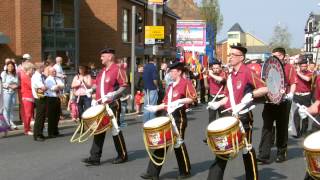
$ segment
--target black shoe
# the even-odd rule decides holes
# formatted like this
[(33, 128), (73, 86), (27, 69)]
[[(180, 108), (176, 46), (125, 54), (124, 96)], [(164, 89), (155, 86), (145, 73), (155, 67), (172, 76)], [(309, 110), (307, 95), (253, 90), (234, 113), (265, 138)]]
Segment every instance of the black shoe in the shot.
[(186, 174), (182, 175), (178, 175), (177, 177), (177, 180), (186, 179), (192, 176), (190, 175), (192, 174)]
[(88, 158), (84, 158), (86, 159), (82, 159), (82, 162), (88, 164), (86, 165), (99, 166), (100, 164), (100, 160), (95, 160)]
[(50, 139), (53, 138), (57, 138), (57, 136), (55, 135), (48, 135), (47, 139), (48, 138)]
[(119, 157), (118, 157), (114, 159), (112, 163), (113, 164), (118, 164), (123, 163), (128, 161), (128, 159), (127, 158), (123, 159)]
[(286, 153), (282, 153), (284, 154), (278, 154), (276, 160), (277, 163), (281, 163), (285, 161), (286, 161)]
[(65, 135), (63, 134), (57, 133), (55, 134), (54, 135), (54, 136), (59, 137), (63, 137)]
[(159, 177), (155, 176), (151, 176), (151, 175), (147, 173), (144, 173), (139, 176), (144, 179), (158, 180), (159, 180)]
[(45, 140), (44, 136), (38, 136), (34, 137), (35, 142), (36, 141), (40, 141), (41, 142), (45, 141)]
[(258, 157), (256, 159), (258, 160), (256, 161), (262, 164), (262, 165), (265, 164), (270, 164), (273, 162), (269, 159), (266, 159)]
[(203, 143), (207, 144), (207, 139), (203, 139)]

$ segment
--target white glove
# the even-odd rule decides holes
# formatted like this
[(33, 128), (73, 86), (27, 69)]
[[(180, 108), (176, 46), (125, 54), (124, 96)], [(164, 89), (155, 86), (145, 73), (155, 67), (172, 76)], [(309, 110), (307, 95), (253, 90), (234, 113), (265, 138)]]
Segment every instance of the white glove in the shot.
[(243, 111), (243, 108), (248, 104), (240, 103), (238, 104), (233, 108), (235, 109), (232, 109), (232, 113), (233, 115), (237, 115), (242, 109)]
[(285, 95), (285, 99), (291, 101), (292, 101), (293, 97), (293, 93), (289, 93)]
[(108, 101), (112, 101), (114, 97), (114, 93), (113, 92), (109, 92), (108, 94), (107, 92), (107, 96), (106, 94), (102, 99), (102, 103), (104, 103)]
[(91, 97), (91, 93), (94, 91), (91, 89), (87, 89), (86, 92), (87, 97), (91, 98), (89, 97)]
[(177, 109), (179, 106), (180, 108), (183, 104), (181, 100), (182, 99), (177, 99), (179, 100), (174, 101), (170, 103), (169, 102), (169, 107), (167, 107), (174, 110)]
[(183, 144), (184, 140), (180, 137), (179, 136), (176, 140), (175, 145), (174, 143), (174, 148), (178, 148), (182, 145), (180, 144)]
[(94, 99), (92, 99), (91, 104), (91, 106), (97, 106), (98, 104), (98, 102)]
[(143, 108), (146, 110), (150, 112), (154, 112), (158, 111), (158, 106), (154, 105), (147, 105)]
[(250, 103), (252, 100), (253, 102), (253, 94), (252, 93), (248, 93), (241, 99), (241, 103), (246, 104), (246, 105)]
[(307, 112), (306, 114), (307, 110), (307, 107), (303, 105), (300, 107), (299, 106), (298, 112), (301, 119), (303, 119), (307, 118)]
[(216, 110), (221, 106), (220, 103), (216, 102), (209, 102), (207, 108), (207, 109), (211, 108), (209, 109)]

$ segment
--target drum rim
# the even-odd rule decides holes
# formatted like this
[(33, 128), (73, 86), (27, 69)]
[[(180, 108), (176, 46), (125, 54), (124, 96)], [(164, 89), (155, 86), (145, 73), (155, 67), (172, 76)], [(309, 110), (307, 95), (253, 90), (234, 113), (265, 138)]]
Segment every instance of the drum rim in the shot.
[(315, 131), (317, 132), (314, 132), (309, 135), (305, 138), (303, 142), (303, 146), (305, 151), (309, 151), (314, 153), (319, 152), (320, 154), (320, 148), (316, 149), (312, 149), (308, 147), (306, 147), (305, 142), (308, 138), (309, 137), (318, 133), (319, 135), (320, 133), (320, 131)]
[[(166, 122), (157, 127), (143, 127), (144, 130), (149, 131), (154, 131), (163, 129), (170, 128), (170, 123), (171, 123), (170, 120)], [(169, 127), (167, 127), (168, 125)]]
[(225, 132), (231, 130), (237, 125), (240, 123), (238, 118), (235, 118), (236, 120), (234, 123), (227, 127), (223, 129), (217, 130), (209, 130), (208, 128), (210, 124), (208, 125), (207, 130), (208, 133), (218, 133)]
[[(99, 111), (96, 115), (92, 116), (94, 115), (87, 117), (83, 117), (83, 114), (86, 112), (84, 111), (82, 115), (82, 117), (81, 115), (82, 120), (88, 120), (94, 118), (98, 116), (102, 113), (106, 111), (106, 110), (105, 106), (103, 105), (100, 106), (104, 106), (104, 108), (102, 108), (100, 112)], [(87, 110), (91, 108), (92, 107), (88, 108)], [(93, 107), (95, 107), (94, 105)]]
[[(161, 124), (160, 123), (158, 127), (145, 127), (143, 124), (143, 128), (146, 129), (153, 129), (162, 127), (168, 124), (169, 122), (170, 124), (170, 118), (168, 117), (163, 116), (162, 118), (166, 118), (169, 120), (165, 122)], [(156, 118), (153, 119), (160, 118), (162, 117), (160, 117), (156, 117)]]

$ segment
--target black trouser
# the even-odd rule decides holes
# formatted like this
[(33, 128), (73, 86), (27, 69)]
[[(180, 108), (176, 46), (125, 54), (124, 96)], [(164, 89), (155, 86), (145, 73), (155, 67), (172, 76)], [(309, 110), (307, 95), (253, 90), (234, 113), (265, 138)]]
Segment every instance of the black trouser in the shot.
[[(305, 135), (307, 133), (308, 127), (308, 117), (304, 119), (302, 119), (302, 124), (300, 129), (300, 123), (301, 119), (298, 112), (298, 108), (297, 108), (294, 113), (294, 122), (297, 134), (297, 136)], [(311, 94), (303, 96), (299, 95), (294, 95), (293, 101), (296, 103), (299, 103), (301, 105), (305, 105), (303, 106), (309, 107), (311, 104)]]
[[(245, 167), (246, 179), (247, 180), (257, 180), (258, 178), (258, 171), (256, 157), (255, 151), (253, 147), (252, 148), (247, 154), (243, 154), (243, 162)], [(207, 180), (222, 180), (223, 178), (225, 169), (228, 161), (222, 159), (217, 156), (214, 162), (211, 166), (209, 170), (209, 172)], [(240, 115), (239, 118), (242, 123), (245, 130), (247, 139), (249, 144), (253, 143), (252, 142), (252, 138), (253, 118), (251, 110), (250, 112)]]
[[(210, 108), (208, 109), (209, 115), (209, 124), (213, 121), (217, 119), (217, 115), (218, 113), (219, 117), (222, 117), (221, 111), (223, 110), (223, 107), (221, 107), (216, 110), (210, 109)], [(209, 95), (209, 102), (213, 99), (215, 95)], [(222, 97), (218, 98), (216, 98), (215, 102), (219, 101), (224, 98)]]
[(273, 122), (276, 121), (276, 145), (278, 150), (277, 154), (286, 154), (287, 149), (288, 135), (288, 129), (289, 115), (291, 106), (291, 102), (289, 101), (284, 101), (279, 104), (279, 105), (268, 103), (265, 104), (264, 107), (262, 114), (263, 120), (263, 125), (261, 138), (259, 148), (259, 158), (264, 159), (268, 159), (270, 158), (271, 148), (273, 144), (272, 139), (272, 135)]
[(34, 126), (33, 132), (34, 130), (34, 137), (44, 136), (43, 135), (43, 131), (46, 115), (47, 102), (47, 98), (46, 97), (42, 97), (44, 98), (35, 99), (36, 114)]
[[(100, 160), (102, 153), (104, 143), (106, 132), (99, 134), (94, 136), (93, 142), (92, 145), (90, 152), (90, 159), (95, 160)], [(121, 131), (120, 131), (118, 135), (114, 136), (113, 137), (114, 145), (118, 154), (118, 158), (119, 157), (124, 160), (128, 158), (126, 147), (123, 135)], [(116, 118), (117, 118), (117, 122), (118, 126), (120, 126), (120, 122), (121, 105), (120, 100), (117, 100), (109, 104), (109, 106), (113, 112)]]
[(77, 104), (79, 116), (79, 117), (81, 121), (82, 114), (84, 111), (90, 107), (91, 107), (91, 98), (85, 95), (86, 96), (80, 96), (75, 98), (79, 98)]
[[(189, 175), (191, 167), (189, 158), (187, 150), (185, 145), (184, 143), (178, 148), (174, 148), (175, 153), (179, 169), (180, 176), (181, 175)], [(184, 138), (185, 129), (187, 126), (187, 120), (185, 110), (184, 108), (180, 108), (176, 110), (172, 114), (174, 118), (180, 135), (183, 140)], [(158, 166), (156, 165), (150, 160), (148, 165), (147, 172), (149, 174), (152, 176), (159, 176), (162, 166)], [(164, 149), (158, 149), (153, 152), (156, 156), (161, 157), (165, 156), (164, 155)], [(155, 158), (155, 161), (158, 163), (162, 162), (162, 160)]]
[(47, 97), (47, 105), (48, 113), (47, 111), (48, 121), (48, 136), (59, 135), (58, 126), (59, 121), (60, 117), (61, 107), (60, 99), (57, 97)]

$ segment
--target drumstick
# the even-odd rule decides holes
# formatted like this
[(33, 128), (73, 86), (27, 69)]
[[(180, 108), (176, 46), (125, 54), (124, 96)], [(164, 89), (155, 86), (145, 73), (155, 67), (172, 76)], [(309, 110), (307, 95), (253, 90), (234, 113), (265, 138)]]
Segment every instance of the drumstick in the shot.
[[(304, 110), (304, 111), (308, 117), (312, 119), (316, 124), (320, 125), (320, 124), (310, 113), (306, 110)], [(295, 104), (300, 108), (304, 107), (298, 103)]]
[[(224, 86), (221, 86), (221, 87), (218, 92), (215, 96), (212, 101), (209, 102), (215, 102), (216, 99), (220, 93)], [(207, 109), (209, 109), (209, 106), (207, 106)]]

